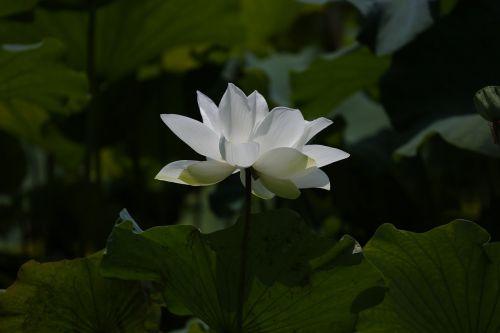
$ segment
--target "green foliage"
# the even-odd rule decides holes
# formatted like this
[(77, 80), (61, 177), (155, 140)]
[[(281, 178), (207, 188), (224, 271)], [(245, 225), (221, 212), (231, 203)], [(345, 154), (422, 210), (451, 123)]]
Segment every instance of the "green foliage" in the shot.
[(4, 45), (0, 50), (0, 94), (0, 103), (9, 103), (21, 100), (43, 108), (49, 111), (68, 112), (79, 110), (87, 102), (87, 82), (84, 74), (76, 72), (65, 66), (61, 60), (64, 56), (65, 48), (60, 42), (52, 39), (45, 39), (39, 43), (31, 45)]
[(385, 71), (389, 63), (388, 58), (374, 56), (367, 48), (355, 48), (337, 53), (333, 57), (316, 60), (306, 71), (292, 74), (292, 78), (293, 100), (305, 114), (307, 117), (311, 118), (327, 114), (332, 111), (334, 107), (352, 94), (362, 89), (366, 89), (376, 85), (380, 75)]
[(252, 54), (248, 55), (246, 60), (248, 69), (258, 69), (264, 72), (269, 78), (269, 94), (274, 103), (280, 105), (291, 105), (290, 72), (303, 71), (307, 69), (313, 58), (317, 56), (318, 50), (311, 48), (307, 48), (296, 54), (284, 54), (276, 53), (264, 59), (260, 59)]
[(500, 331), (500, 278), (498, 273), (500, 269), (500, 242), (488, 243), (490, 237), (486, 231), (477, 225), (468, 221), (458, 220), (447, 225), (436, 228), (423, 234), (419, 234), (398, 230), (391, 225), (382, 225), (364, 249), (366, 257), (383, 275), (388, 287), (388, 293), (383, 303), (376, 307), (362, 312), (357, 326), (359, 333), (395, 332), (416, 333), (451, 332), (478, 332), (491, 333)]
[(41, 264), (32, 260), (21, 267), (16, 283), (0, 294), (0, 332), (45, 332), (50, 333), (59, 332), (63, 333), (78, 332), (86, 333), (113, 332), (121, 333), (134, 332), (157, 332), (159, 315), (158, 308), (151, 305), (145, 295), (140, 283), (102, 278), (98, 271), (101, 260), (101, 254), (96, 254), (86, 258)]
[[(245, 278), (243, 318), (244, 332), (352, 332), (358, 312), (380, 302), (385, 289), (378, 287), (379, 276), (365, 261), (357, 243), (347, 236), (335, 244), (312, 233), (295, 213), (287, 211), (273, 211), (252, 215), (249, 234), (247, 274)], [(243, 225), (241, 220), (233, 227), (210, 234), (202, 234), (196, 229), (190, 226), (157, 227), (141, 232), (131, 218), (122, 213), (123, 222), (116, 226), (111, 234), (101, 271), (107, 276), (136, 280), (153, 280), (163, 284), (165, 300), (171, 311), (184, 314), (189, 313), (197, 316), (217, 332), (236, 332), (235, 319), (239, 298), (239, 282)], [(378, 296), (370, 298), (363, 297), (366, 292)]]
[(264, 0), (241, 0), (242, 12), (242, 20), (245, 26), (247, 44), (251, 48), (263, 49), (269, 38), (286, 31), (303, 8), (303, 5), (296, 1), (282, 0), (276, 0), (272, 1)]
[[(211, 1), (209, 6), (204, 0), (189, 1), (177, 0), (151, 0), (145, 1), (121, 0), (99, 8), (96, 13), (95, 54), (96, 73), (98, 77), (114, 81), (133, 72), (139, 66), (153, 59), (169, 48), (202, 43), (218, 43), (224, 45), (231, 45), (242, 38), (243, 27), (238, 17), (237, 4), (232, 1), (224, 0)], [(43, 36), (51, 36), (60, 39), (68, 46), (70, 63), (74, 68), (83, 69), (87, 66), (87, 53), (88, 15), (87, 11), (56, 11), (37, 9), (34, 27)]]
[(460, 148), (473, 151), (496, 158), (500, 157), (500, 150), (498, 146), (494, 144), (487, 121), (486, 121), (478, 115), (471, 115), (455, 116), (437, 121), (433, 123), (419, 133), (409, 141), (396, 150), (396, 154), (407, 156), (415, 156), (421, 144), (427, 141), (432, 135), (440, 135), (446, 141), (451, 144)]

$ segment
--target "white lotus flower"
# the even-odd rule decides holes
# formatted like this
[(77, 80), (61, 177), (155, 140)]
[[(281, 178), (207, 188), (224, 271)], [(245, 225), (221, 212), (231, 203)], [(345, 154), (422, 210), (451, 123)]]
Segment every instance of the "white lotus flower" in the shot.
[(286, 198), (297, 198), (302, 188), (315, 188), (330, 189), (330, 183), (327, 175), (319, 168), (342, 159), (348, 158), (349, 154), (339, 149), (321, 145), (305, 145), (310, 139), (333, 122), (325, 118), (319, 118), (310, 122), (305, 120), (299, 110), (279, 106), (269, 112), (265, 98), (255, 91), (247, 97), (238, 87), (230, 83), (218, 107), (206, 96), (198, 91), (198, 103), (203, 123), (187, 117), (175, 114), (162, 114), (161, 118), (172, 131), (196, 152), (206, 157), (206, 161), (180, 160), (167, 165), (157, 174), (156, 179), (177, 183), (198, 186), (210, 185), (221, 181), (233, 173), (240, 172), (244, 186), (245, 172), (251, 172), (252, 180), (251, 187), (254, 194), (267, 200), (275, 195)]

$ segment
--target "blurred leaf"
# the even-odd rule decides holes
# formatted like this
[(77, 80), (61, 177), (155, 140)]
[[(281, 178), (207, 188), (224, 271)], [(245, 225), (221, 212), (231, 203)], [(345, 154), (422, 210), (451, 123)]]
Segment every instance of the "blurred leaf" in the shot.
[(396, 150), (396, 154), (412, 157), (416, 155), (419, 147), (433, 135), (439, 135), (447, 142), (460, 148), (477, 152), (489, 156), (500, 158), (500, 148), (494, 144), (488, 124), (488, 122), (478, 115), (464, 115), (446, 118), (433, 123), (413, 137), (411, 140)]
[[(319, 5), (324, 5), (330, 2), (347, 2), (355, 6), (364, 17), (364, 23), (359, 38), (360, 41), (370, 47), (378, 55), (387, 55), (392, 53), (413, 39), (420, 33), (433, 24), (433, 19), (431, 11), (431, 5), (435, 1), (431, 0), (300, 0), (300, 2)], [(443, 11), (448, 12), (457, 0), (438, 0), (443, 2)]]
[(388, 224), (381, 226), (365, 248), (366, 257), (383, 274), (389, 290), (384, 302), (377, 307), (361, 312), (357, 328), (360, 333), (396, 332), (415, 333), (453, 332), (474, 333), (491, 333), (500, 331), (500, 278), (498, 274), (500, 267), (500, 242), (488, 243), (490, 237), (486, 231), (472, 222), (457, 220), (447, 225), (436, 228), (428, 232), (420, 234), (397, 230), (394, 226)]
[(397, 50), (413, 39), (420, 33), (433, 24), (433, 19), (431, 13), (431, 0), (346, 0), (356, 6), (363, 16), (365, 16), (365, 22), (364, 27), (360, 34), (359, 39), (373, 49), (377, 55), (385, 55), (390, 54)]
[[(244, 331), (253, 333), (264, 332), (352, 332), (357, 312), (380, 302), (384, 290), (378, 286), (379, 276), (364, 260), (358, 244), (351, 238), (345, 237), (335, 245), (328, 240), (313, 234), (297, 215), (289, 211), (274, 211), (252, 215), (249, 238), (244, 308)], [(241, 248), (243, 225), (241, 221), (232, 227), (212, 234), (201, 234), (196, 228), (189, 226), (156, 227), (142, 232), (128, 215), (121, 214), (125, 221), (114, 228), (107, 247), (107, 253), (103, 260), (102, 271), (105, 275), (127, 279), (152, 280), (161, 282), (165, 289), (165, 297), (171, 311), (194, 314), (217, 332), (236, 332), (235, 318), (238, 304)], [(378, 296), (369, 299), (356, 297), (362, 292), (370, 289)]]
[(84, 74), (73, 71), (66, 67), (62, 61), (65, 50), (61, 43), (52, 39), (47, 39), (37, 44), (25, 45), (3, 45), (0, 51), (0, 102), (7, 102), (21, 100), (37, 105), (50, 111), (68, 112), (81, 109), (87, 100), (87, 82)]
[(380, 76), (385, 70), (390, 62), (388, 58), (374, 56), (365, 48), (352, 48), (337, 52), (330, 57), (316, 60), (306, 71), (292, 74), (292, 82), (293, 100), (304, 113), (306, 117), (311, 118), (328, 114), (336, 106), (346, 98), (359, 90), (364, 89), (376, 84)]
[(386, 129), (390, 129), (391, 127), (390, 121), (382, 106), (369, 98), (365, 93), (359, 92), (346, 99), (335, 111), (335, 116), (340, 115), (345, 119), (346, 125), (343, 135), (346, 144), (353, 144), (362, 140), (369, 138)]
[(449, 15), (443, 17), (416, 39), (393, 55), (391, 66), (380, 81), (380, 89), (381, 101), (390, 117), (394, 128), (399, 131), (412, 130), (421, 130), (438, 119), (462, 114), (475, 113), (473, 97), (478, 90), (489, 85), (500, 85), (500, 43), (492, 43), (497, 37), (497, 31), (500, 31), (500, 1), (478, 0), (476, 1), (460, 1)]
[(246, 29), (246, 37), (249, 49), (261, 49), (268, 44), (272, 44), (269, 39), (275, 35), (286, 31), (290, 26), (293, 21), (301, 11), (304, 6), (297, 1), (283, 0), (275, 0), (271, 1), (265, 0), (241, 0), (242, 14), (242, 19)]
[(18, 280), (10, 287), (0, 295), (0, 332), (45, 332), (49, 333), (58, 332), (86, 332), (90, 333), (107, 332), (157, 332), (159, 309), (152, 307), (149, 303), (142, 288), (140, 283), (102, 278), (98, 272), (102, 254), (96, 254), (86, 258), (41, 264), (34, 261), (29, 262), (22, 266), (18, 274)]
[[(134, 72), (140, 65), (160, 56), (162, 52), (173, 47), (193, 45), (199, 43), (216, 43), (222, 45), (230, 45), (242, 39), (242, 28), (238, 15), (238, 4), (229, 0), (213, 0), (209, 5), (203, 0), (184, 1), (180, 0), (146, 0), (142, 1), (130, 0), (121, 0), (97, 9), (95, 46), (96, 52), (96, 65), (98, 77), (113, 80)], [(83, 70), (86, 66), (86, 49), (88, 17), (87, 12), (67, 11), (54, 11), (39, 9), (36, 13), (36, 27), (44, 34), (63, 40), (70, 50), (69, 59), (73, 67)]]
[(36, 4), (39, 0), (0, 0), (0, 18), (8, 16), (14, 14), (32, 9)]
[(263, 59), (258, 58), (252, 54), (248, 54), (246, 58), (246, 65), (248, 69), (259, 69), (265, 72), (268, 77), (270, 82), (269, 87), (269, 94), (274, 103), (281, 105), (291, 105), (291, 100), (290, 77), (290, 72), (295, 71), (302, 71), (306, 69), (318, 52), (318, 50), (313, 48), (306, 48), (297, 54), (275, 53), (268, 57)]
[(83, 157), (84, 151), (83, 146), (72, 141), (66, 138), (55, 128), (48, 125), (49, 113), (39, 107), (21, 100), (13, 100), (9, 102), (0, 102), (0, 128), (22, 140), (39, 146), (54, 155), (57, 161), (63, 165), (72, 169), (77, 168)]

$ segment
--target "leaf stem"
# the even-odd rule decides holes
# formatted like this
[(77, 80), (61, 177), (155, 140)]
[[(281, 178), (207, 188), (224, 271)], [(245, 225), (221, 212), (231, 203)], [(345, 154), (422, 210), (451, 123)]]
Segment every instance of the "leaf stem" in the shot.
[(95, 46), (96, 23), (97, 7), (96, 0), (90, 0), (88, 4), (87, 50), (87, 65), (86, 67), (87, 77), (89, 84), (90, 100), (87, 111), (86, 132), (85, 173), (85, 178), (90, 184), (92, 176), (92, 163), (94, 159), (95, 167), (95, 176), (98, 184), (100, 181), (100, 164), (98, 148), (97, 129), (97, 101), (99, 92), (98, 83), (95, 66)]
[(249, 233), (250, 222), (251, 212), (251, 198), (252, 194), (251, 181), (251, 169), (247, 168), (245, 171), (245, 201), (243, 225), (243, 229), (241, 245), (240, 272), (239, 289), (237, 309), (236, 317), (237, 331), (239, 333), (243, 333), (243, 314), (245, 290), (246, 283), (247, 267), (247, 252)]

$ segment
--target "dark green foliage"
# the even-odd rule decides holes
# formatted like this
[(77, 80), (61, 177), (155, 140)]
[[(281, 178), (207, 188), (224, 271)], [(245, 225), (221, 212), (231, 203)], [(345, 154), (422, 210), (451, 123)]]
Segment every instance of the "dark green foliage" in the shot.
[[(380, 277), (365, 261), (357, 243), (347, 236), (336, 244), (311, 232), (296, 214), (288, 211), (273, 211), (265, 213), (252, 215), (249, 235), (248, 262), (243, 313), (244, 332), (352, 332), (358, 311), (376, 304), (382, 299), (384, 289), (377, 285)], [(116, 226), (110, 238), (101, 270), (105, 276), (136, 280), (153, 280), (162, 284), (165, 300), (171, 311), (184, 314), (189, 313), (201, 319), (217, 332), (237, 332), (235, 318), (239, 295), (239, 281), (241, 254), (242, 221), (237, 222), (233, 227), (211, 234), (202, 234), (191, 226), (157, 227), (141, 232), (131, 218), (122, 213), (123, 222)], [(367, 297), (363, 292), (376, 297)]]
[(423, 234), (418, 234), (397, 230), (391, 225), (382, 225), (364, 249), (366, 257), (383, 275), (388, 288), (388, 293), (383, 303), (362, 313), (356, 329), (361, 333), (392, 332), (418, 333), (449, 332), (482, 332), (487, 333), (498, 332), (500, 326), (500, 243), (496, 242), (489, 243), (490, 237), (486, 231), (472, 222), (458, 220), (447, 225), (436, 228)]
[(29, 262), (22, 266), (18, 274), (18, 280), (4, 292), (0, 293), (0, 332), (58, 332), (62, 333), (79, 332), (85, 333), (118, 332), (124, 333), (157, 332), (159, 313), (159, 308), (152, 305), (140, 283), (102, 278), (98, 271), (101, 260), (101, 254), (96, 254), (86, 258), (42, 264), (34, 261)]

